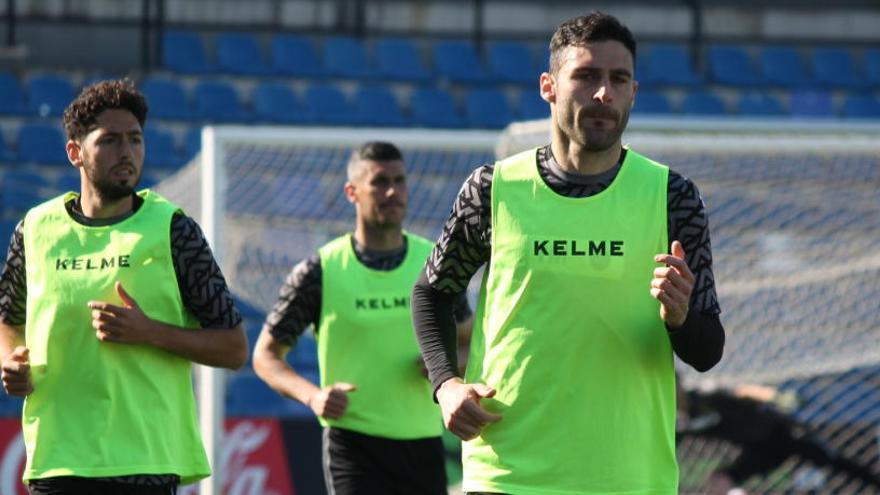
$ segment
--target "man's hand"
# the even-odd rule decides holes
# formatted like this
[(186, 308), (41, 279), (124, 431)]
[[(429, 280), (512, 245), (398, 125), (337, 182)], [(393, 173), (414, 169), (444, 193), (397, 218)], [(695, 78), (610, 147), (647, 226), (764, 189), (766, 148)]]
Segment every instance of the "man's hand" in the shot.
[(12, 353), (5, 358), (2, 364), (2, 380), (4, 389), (7, 394), (21, 397), (25, 397), (33, 391), (33, 387), (31, 377), (29, 359), (29, 349), (23, 346), (17, 346)]
[(654, 277), (651, 283), (651, 295), (661, 303), (660, 316), (669, 328), (679, 328), (684, 322), (687, 316), (691, 294), (693, 290), (695, 278), (693, 274), (685, 261), (685, 254), (681, 242), (674, 240), (671, 247), (672, 254), (659, 254), (655, 256), (655, 261), (666, 264), (666, 267), (654, 269)]
[(137, 303), (124, 289), (120, 283), (116, 282), (115, 288), (124, 305), (120, 306), (101, 301), (91, 301), (87, 304), (92, 310), (92, 325), (96, 332), (96, 336), (100, 341), (129, 344), (149, 344), (152, 336), (151, 328), (154, 322), (140, 309)]
[(307, 404), (317, 416), (333, 420), (338, 419), (343, 416), (348, 406), (348, 393), (356, 391), (356, 386), (349, 383), (337, 383), (321, 389), (315, 393), (307, 400)]
[(448, 430), (461, 439), (466, 441), (477, 437), (486, 425), (500, 421), (503, 416), (488, 412), (480, 406), (480, 399), (494, 397), (496, 390), (484, 384), (465, 384), (458, 378), (452, 378), (443, 383), (436, 393), (437, 399), (441, 408), (444, 424)]

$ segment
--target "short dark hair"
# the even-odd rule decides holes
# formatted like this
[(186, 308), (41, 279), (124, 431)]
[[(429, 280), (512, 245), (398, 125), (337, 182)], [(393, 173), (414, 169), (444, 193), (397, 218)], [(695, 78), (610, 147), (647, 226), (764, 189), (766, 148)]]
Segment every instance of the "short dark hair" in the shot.
[(148, 108), (146, 100), (143, 94), (135, 88), (131, 80), (127, 79), (101, 81), (84, 88), (82, 91), (64, 111), (63, 120), (65, 132), (70, 140), (79, 140), (95, 128), (98, 116), (107, 109), (121, 109), (129, 111), (138, 121), (141, 127), (145, 124)]
[(364, 161), (375, 161), (379, 162), (403, 160), (403, 156), (400, 150), (393, 144), (389, 142), (379, 141), (370, 141), (363, 144), (353, 152), (349, 161), (347, 168), (347, 176), (349, 181), (352, 181), (358, 174), (360, 170), (360, 164)]
[(550, 53), (549, 68), (551, 73), (556, 73), (559, 69), (563, 51), (569, 46), (583, 46), (591, 42), (612, 41), (617, 41), (623, 44), (630, 52), (635, 64), (636, 50), (636, 41), (631, 31), (614, 16), (598, 11), (593, 11), (586, 15), (573, 18), (566, 21), (559, 25), (552, 37), (550, 43)]

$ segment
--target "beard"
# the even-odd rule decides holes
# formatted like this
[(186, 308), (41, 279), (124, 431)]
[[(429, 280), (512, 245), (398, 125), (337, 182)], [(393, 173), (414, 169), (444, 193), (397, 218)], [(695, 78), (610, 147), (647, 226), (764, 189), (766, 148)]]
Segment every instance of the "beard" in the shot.
[(130, 196), (134, 191), (140, 180), (140, 175), (132, 176), (128, 179), (120, 180), (116, 180), (105, 177), (96, 177), (93, 170), (86, 168), (85, 171), (87, 177), (92, 184), (99, 197), (105, 200), (115, 201)]
[[(570, 139), (581, 144), (586, 151), (593, 152), (603, 152), (616, 145), (620, 140), (623, 133), (626, 128), (630, 114), (628, 110), (617, 112), (611, 108), (598, 108), (584, 109), (580, 112), (572, 114), (567, 112), (561, 116), (559, 126)], [(611, 127), (599, 129), (589, 127), (587, 121), (594, 118), (599, 118), (612, 120), (616, 123)]]

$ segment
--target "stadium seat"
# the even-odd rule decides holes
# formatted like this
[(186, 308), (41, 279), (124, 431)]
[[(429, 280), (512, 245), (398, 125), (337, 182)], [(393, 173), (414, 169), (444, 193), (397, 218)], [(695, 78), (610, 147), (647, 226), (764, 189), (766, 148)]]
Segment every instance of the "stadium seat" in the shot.
[(527, 120), (546, 118), (550, 116), (550, 110), (549, 103), (542, 99), (536, 88), (528, 88), (521, 91), (518, 98), (518, 115), (520, 119)]
[(243, 108), (235, 89), (231, 84), (221, 81), (201, 80), (195, 87), (193, 91), (194, 107), (194, 113), (195, 117), (202, 120), (218, 122), (246, 122), (250, 120), (250, 114)]
[(2, 132), (0, 132), (0, 163), (9, 163), (15, 161), (16, 157), (15, 153), (10, 149), (4, 136)]
[(865, 50), (864, 55), (864, 66), (867, 83), (875, 89), (880, 88), (880, 48), (870, 48)]
[(148, 126), (144, 129), (145, 155), (145, 164), (150, 167), (167, 168), (179, 168), (183, 163), (175, 144), (174, 137), (172, 133), (153, 126)]
[(708, 91), (694, 91), (686, 94), (683, 100), (681, 109), (684, 114), (709, 116), (710, 115), (719, 116), (727, 113), (725, 107), (724, 101), (715, 93)]
[(202, 40), (197, 33), (181, 31), (169, 31), (164, 34), (162, 41), (162, 63), (165, 68), (183, 74), (208, 74), (214, 72), (214, 66), (208, 60)]
[(476, 88), (468, 91), (465, 95), (465, 119), (468, 126), (476, 128), (486, 128), (499, 129), (504, 127), (513, 121), (513, 115), (507, 98), (500, 90), (492, 88)]
[(27, 83), (28, 109), (31, 114), (43, 117), (58, 117), (62, 115), (64, 110), (73, 100), (75, 96), (73, 85), (65, 77), (58, 75), (43, 75), (31, 78)]
[(197, 126), (187, 130), (184, 136), (184, 158), (186, 162), (188, 162), (201, 152), (201, 134), (202, 128)]
[(69, 164), (65, 149), (65, 139), (60, 129), (53, 125), (42, 123), (25, 123), (20, 127), (18, 135), (18, 153), (20, 162), (64, 166)]
[(702, 83), (702, 78), (694, 69), (690, 52), (684, 45), (668, 44), (660, 44), (647, 47), (647, 70), (651, 81), (660, 84), (680, 86), (695, 86)]
[(635, 104), (633, 108), (633, 114), (665, 114), (672, 113), (673, 110), (669, 100), (662, 92), (646, 90), (637, 92), (635, 98)]
[(843, 116), (849, 118), (863, 118), (880, 119), (880, 99), (868, 94), (855, 94), (847, 96), (843, 105)]
[(760, 57), (761, 72), (766, 84), (791, 88), (800, 88), (814, 85), (814, 81), (808, 72), (800, 55), (794, 48), (787, 46), (767, 46), (761, 50)]
[(2, 202), (4, 214), (8, 217), (21, 217), (32, 207), (52, 197), (52, 192), (49, 187), (49, 183), (44, 176), (36, 172), (17, 170), (12, 170), (5, 173), (0, 184), (0, 195)]
[(254, 88), (251, 98), (254, 116), (257, 120), (272, 123), (294, 124), (308, 121), (310, 117), (292, 89), (285, 84), (277, 83), (262, 83)]
[(250, 34), (238, 33), (224, 33), (215, 38), (217, 65), (219, 70), (231, 74), (247, 76), (260, 76), (269, 74), (269, 69), (263, 61), (263, 56), (260, 44), (256, 37)]
[(183, 86), (173, 79), (148, 78), (142, 82), (140, 86), (149, 104), (149, 117), (154, 118), (176, 120), (191, 120), (193, 116), (187, 100)]
[(791, 117), (822, 118), (828, 118), (837, 116), (833, 104), (832, 96), (829, 92), (809, 90), (798, 90), (791, 93), (790, 110)]
[(355, 38), (339, 36), (331, 36), (324, 39), (323, 48), (324, 73), (329, 77), (363, 80), (374, 76), (366, 51), (361, 41)]
[(464, 122), (451, 95), (448, 91), (437, 88), (418, 88), (410, 95), (410, 105), (413, 122), (415, 126), (442, 128), (460, 128), (464, 126)]
[(717, 83), (726, 85), (744, 87), (752, 87), (760, 85), (762, 81), (744, 47), (733, 45), (716, 45), (710, 47), (708, 52), (709, 72), (711, 79)]
[[(0, 240), (3, 244), (8, 246), (10, 240), (15, 228), (20, 220), (18, 217), (14, 219), (0, 219)], [(5, 261), (5, 255), (2, 260)], [(5, 396), (6, 394), (0, 394)]]
[(377, 75), (385, 79), (415, 82), (427, 82), (431, 76), (416, 48), (410, 40), (399, 38), (383, 38), (376, 41), (374, 47)]
[(270, 51), (271, 59), (271, 68), (276, 74), (298, 77), (313, 78), (323, 76), (323, 71), (313, 44), (310, 40), (304, 37), (293, 35), (280, 35), (272, 38)]
[(827, 89), (858, 89), (866, 87), (867, 83), (864, 78), (857, 70), (851, 51), (847, 49), (835, 47), (816, 47), (812, 53), (812, 62), (814, 78), (817, 84)]
[(488, 47), (487, 61), (490, 75), (495, 81), (503, 83), (515, 83), (535, 87), (542, 71), (538, 67), (534, 62), (533, 57), (528, 46), (523, 43), (514, 41), (499, 41), (491, 43)]
[(58, 175), (52, 185), (56, 192), (60, 194), (70, 191), (74, 191), (79, 192), (81, 189), (81, 178), (78, 170), (73, 168), (69, 171)]
[(759, 91), (749, 91), (741, 95), (737, 103), (737, 110), (739, 114), (746, 116), (764, 117), (783, 116), (787, 114), (779, 99), (767, 93)]
[(315, 85), (307, 88), (305, 95), (305, 106), (312, 122), (318, 124), (349, 125), (357, 124), (353, 109), (345, 95), (338, 87), (329, 85)]
[(404, 116), (397, 100), (392, 92), (386, 86), (361, 86), (355, 93), (354, 102), (356, 118), (360, 124), (374, 126), (406, 126), (410, 120)]
[(27, 115), (27, 105), (24, 93), (18, 79), (14, 76), (8, 73), (2, 72), (0, 75), (0, 114), (4, 115), (19, 116)]
[(473, 43), (463, 40), (446, 40), (434, 42), (432, 53), (435, 72), (438, 77), (447, 79), (452, 82), (473, 84), (484, 83), (490, 81)]

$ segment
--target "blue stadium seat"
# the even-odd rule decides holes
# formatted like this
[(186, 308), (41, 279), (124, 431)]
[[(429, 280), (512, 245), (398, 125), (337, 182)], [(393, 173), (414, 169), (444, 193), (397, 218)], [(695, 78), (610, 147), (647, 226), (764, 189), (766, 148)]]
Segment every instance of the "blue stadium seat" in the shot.
[(272, 69), (276, 74), (298, 77), (313, 78), (323, 76), (323, 71), (314, 46), (310, 40), (304, 37), (293, 35), (278, 35), (272, 39), (270, 51)]
[(11, 217), (20, 217), (32, 207), (48, 199), (52, 196), (47, 178), (33, 171), (15, 170), (10, 170), (3, 175), (0, 185), (0, 196), (2, 200), (4, 215)]
[(217, 65), (219, 70), (232, 74), (248, 76), (260, 76), (269, 74), (269, 69), (263, 61), (263, 54), (259, 43), (254, 35), (241, 33), (224, 33), (215, 38)]
[(148, 127), (144, 129), (145, 155), (145, 162), (149, 167), (168, 168), (178, 168), (184, 163), (178, 152), (172, 133), (155, 127)]
[(397, 100), (392, 92), (386, 86), (361, 86), (355, 93), (354, 102), (356, 118), (362, 125), (387, 126), (406, 126), (410, 120), (404, 116)]
[(436, 42), (433, 46), (433, 61), (436, 75), (456, 83), (484, 83), (490, 81), (473, 43), (463, 40), (446, 40)]
[(307, 88), (305, 96), (305, 104), (311, 121), (318, 124), (349, 125), (357, 123), (353, 108), (349, 103), (345, 95), (338, 87), (329, 85), (318, 85)]
[(710, 115), (719, 116), (727, 113), (723, 100), (716, 94), (709, 91), (694, 91), (686, 94), (683, 100), (681, 109), (684, 114), (709, 116)]
[(814, 78), (818, 85), (830, 89), (840, 88), (847, 89), (858, 89), (866, 87), (867, 83), (864, 78), (857, 70), (851, 51), (847, 49), (835, 47), (818, 47), (813, 50), (812, 59)]
[(307, 122), (310, 117), (292, 89), (285, 84), (277, 83), (262, 83), (254, 88), (251, 98), (254, 115), (257, 120), (273, 123), (293, 124)]
[(745, 48), (734, 45), (716, 45), (710, 47), (708, 52), (709, 72), (712, 80), (720, 84), (743, 87), (752, 87), (760, 85), (762, 81)]
[(10, 149), (4, 136), (2, 132), (0, 132), (0, 163), (8, 163), (13, 162), (17, 158), (14, 152)]
[[(17, 219), (0, 219), (0, 242), (4, 245), (8, 246), (10, 240), (15, 228), (20, 220), (21, 219), (15, 218)], [(2, 260), (5, 261), (5, 255)], [(8, 394), (0, 394), (5, 396)]]
[(450, 93), (445, 90), (437, 88), (418, 88), (410, 95), (410, 105), (413, 124), (417, 126), (441, 128), (460, 128), (464, 126), (464, 122)]
[(843, 109), (843, 116), (849, 118), (863, 118), (880, 119), (880, 99), (868, 94), (854, 94), (847, 96), (844, 102)]
[(792, 117), (823, 118), (835, 117), (836, 113), (834, 107), (831, 93), (823, 91), (807, 90), (798, 90), (791, 93), (790, 110)]
[(652, 72), (652, 68), (650, 66), (650, 57), (643, 48), (637, 52), (635, 63), (635, 80), (639, 83), (639, 87), (643, 89), (650, 88), (650, 89), (659, 84)]
[(33, 163), (62, 166), (69, 165), (65, 148), (66, 141), (60, 129), (53, 125), (42, 123), (25, 123), (20, 127), (17, 140), (18, 146), (19, 161), (26, 163)]
[(702, 83), (702, 78), (694, 69), (690, 51), (684, 45), (670, 44), (660, 44), (647, 47), (647, 67), (650, 79), (658, 84), (681, 86), (695, 86)]
[(24, 93), (18, 79), (14, 76), (4, 72), (0, 74), (0, 114), (5, 115), (22, 116), (27, 114), (27, 105)]
[(401, 38), (383, 38), (376, 41), (374, 47), (374, 52), (376, 59), (377, 76), (388, 79), (415, 82), (427, 82), (431, 76), (414, 44), (410, 40)]
[(324, 73), (329, 77), (333, 77), (362, 80), (372, 78), (374, 74), (365, 49), (360, 40), (350, 37), (332, 36), (325, 39), (323, 46)]
[(184, 157), (185, 161), (191, 161), (201, 150), (201, 133), (202, 127), (196, 126), (187, 130), (184, 136)]
[(798, 88), (812, 86), (814, 82), (807, 70), (803, 60), (800, 55), (793, 47), (785, 46), (767, 46), (762, 49), (760, 55), (761, 70), (766, 84), (791, 88)]
[(221, 81), (201, 80), (195, 87), (193, 91), (194, 107), (194, 115), (199, 119), (218, 122), (246, 122), (250, 120), (250, 114), (243, 108), (238, 95), (234, 87), (226, 82)]
[(772, 95), (759, 91), (749, 91), (741, 95), (737, 104), (737, 110), (739, 114), (747, 116), (765, 117), (782, 116), (787, 114), (780, 101)]
[(518, 115), (520, 119), (527, 120), (546, 118), (550, 116), (550, 110), (549, 103), (543, 100), (535, 87), (528, 89), (523, 89), (520, 93), (518, 99)]
[(58, 175), (52, 185), (52, 186), (59, 194), (71, 191), (79, 192), (81, 189), (81, 178), (78, 169), (72, 169), (69, 171)]
[(635, 104), (633, 108), (633, 114), (666, 114), (674, 112), (670, 102), (663, 92), (646, 90), (637, 92), (635, 98)]
[(491, 43), (488, 47), (487, 61), (490, 74), (495, 81), (505, 83), (515, 83), (535, 87), (542, 72), (534, 62), (533, 57), (528, 46), (523, 43), (514, 41), (500, 41)]
[(499, 129), (504, 127), (513, 121), (513, 115), (507, 98), (500, 90), (492, 88), (476, 88), (468, 91), (465, 95), (465, 120), (470, 127)]
[(214, 72), (214, 66), (209, 61), (201, 38), (196, 33), (183, 31), (169, 31), (164, 34), (162, 41), (162, 63), (164, 67), (173, 71), (184, 74), (208, 74)]
[(62, 115), (65, 109), (75, 97), (74, 90), (72, 83), (64, 77), (59, 75), (43, 75), (31, 78), (27, 83), (28, 109), (31, 114), (46, 117), (57, 117)]
[(141, 89), (147, 99), (149, 106), (149, 117), (154, 118), (174, 120), (191, 120), (193, 116), (187, 100), (183, 86), (173, 79), (163, 79), (150, 77), (141, 82)]
[(875, 89), (880, 88), (880, 48), (871, 48), (864, 51), (864, 66), (867, 83)]

